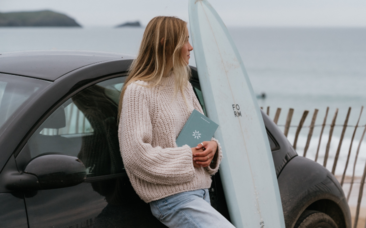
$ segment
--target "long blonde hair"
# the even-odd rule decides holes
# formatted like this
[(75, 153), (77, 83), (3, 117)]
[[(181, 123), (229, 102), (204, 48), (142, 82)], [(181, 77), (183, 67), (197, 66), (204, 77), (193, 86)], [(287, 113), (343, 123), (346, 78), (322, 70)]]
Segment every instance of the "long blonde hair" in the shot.
[(190, 73), (190, 69), (184, 60), (181, 55), (181, 50), (188, 38), (187, 29), (187, 23), (179, 18), (160, 16), (152, 19), (148, 24), (144, 32), (138, 55), (131, 65), (129, 74), (122, 89), (119, 102), (118, 119), (119, 119), (121, 113), (123, 97), (128, 85), (138, 80), (148, 82), (149, 87), (153, 87), (159, 85), (163, 77), (169, 75), (171, 70), (175, 78), (175, 94), (181, 92), (184, 98), (183, 90), (189, 81)]

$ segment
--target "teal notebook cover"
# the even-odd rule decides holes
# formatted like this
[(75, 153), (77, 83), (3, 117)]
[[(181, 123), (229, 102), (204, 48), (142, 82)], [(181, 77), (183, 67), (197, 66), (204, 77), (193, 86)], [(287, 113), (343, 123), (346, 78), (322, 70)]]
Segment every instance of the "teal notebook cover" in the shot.
[(192, 148), (197, 146), (200, 143), (204, 141), (210, 141), (213, 136), (219, 125), (214, 122), (196, 110), (194, 109), (186, 123), (183, 127), (176, 141), (177, 146), (180, 147), (184, 145), (188, 145)]

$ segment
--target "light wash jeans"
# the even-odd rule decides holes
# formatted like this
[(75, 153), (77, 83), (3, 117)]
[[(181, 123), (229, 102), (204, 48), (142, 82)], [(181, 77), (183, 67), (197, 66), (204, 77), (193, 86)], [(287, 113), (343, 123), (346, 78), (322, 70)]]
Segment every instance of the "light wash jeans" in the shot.
[(152, 213), (157, 219), (170, 228), (233, 228), (234, 226), (223, 216), (210, 205), (210, 199), (208, 189), (200, 189), (176, 194), (159, 200), (150, 202), (150, 206)]

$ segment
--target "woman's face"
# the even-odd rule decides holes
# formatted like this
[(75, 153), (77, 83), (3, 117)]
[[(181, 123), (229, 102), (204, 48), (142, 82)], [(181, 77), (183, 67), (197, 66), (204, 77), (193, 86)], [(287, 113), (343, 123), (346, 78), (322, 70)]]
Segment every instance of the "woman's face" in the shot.
[[(193, 48), (189, 42), (189, 35), (186, 38), (186, 39), (181, 51), (181, 56), (183, 60), (184, 60), (187, 65), (189, 64), (190, 54), (190, 53), (193, 49)], [(185, 30), (186, 28), (186, 34), (189, 34), (188, 30), (186, 26)]]

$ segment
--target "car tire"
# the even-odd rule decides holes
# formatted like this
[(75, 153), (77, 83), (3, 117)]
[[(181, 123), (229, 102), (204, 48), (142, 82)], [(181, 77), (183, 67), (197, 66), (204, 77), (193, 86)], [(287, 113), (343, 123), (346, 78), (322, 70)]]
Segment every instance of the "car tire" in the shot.
[(324, 213), (318, 211), (312, 210), (306, 210), (300, 217), (297, 222), (295, 226), (295, 228), (338, 228), (337, 224), (335, 222), (331, 217)]

